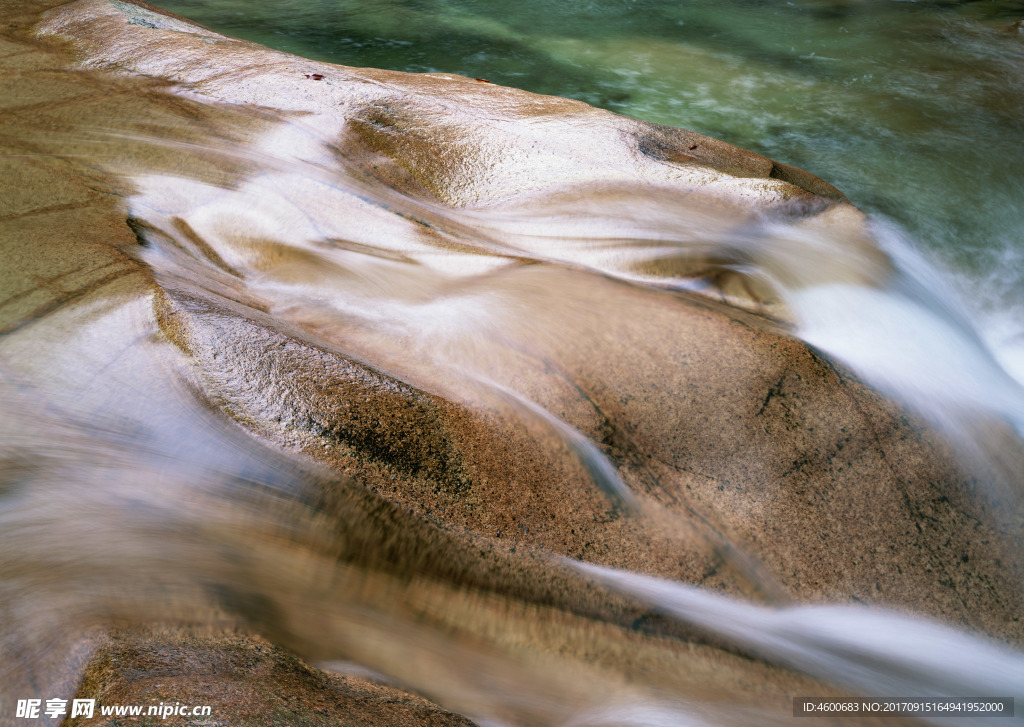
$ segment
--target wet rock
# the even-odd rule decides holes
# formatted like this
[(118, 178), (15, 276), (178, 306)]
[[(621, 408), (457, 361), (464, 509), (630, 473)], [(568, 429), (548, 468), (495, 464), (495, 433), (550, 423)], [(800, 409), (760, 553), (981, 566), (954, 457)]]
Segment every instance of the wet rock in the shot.
[[(55, 569), (52, 579), (14, 563), (1, 606), (9, 616), (3, 652), (21, 655), (0, 669), (17, 686), (75, 681), (38, 655), (50, 627), (70, 644), (87, 625), (193, 617), (202, 608), (221, 608), (242, 625), (311, 659), (352, 658), (432, 689), (428, 696), (449, 708), (526, 722), (559, 722), (607, 695), (650, 696), (637, 683), (699, 701), (708, 695), (787, 716), (793, 694), (831, 688), (593, 583), (553, 555), (638, 571), (768, 603), (865, 603), (897, 607), (1014, 643), (1021, 643), (1022, 518), (1017, 502), (986, 499), (982, 483), (962, 474), (938, 435), (791, 336), (772, 291), (736, 271), (744, 260), (702, 256), (597, 262), (542, 236), (508, 238), (502, 219), (532, 211), (640, 207), (697, 215), (716, 235), (769, 220), (825, 231), (862, 254), (857, 269), (813, 262), (826, 281), (871, 278), (887, 268), (857, 213), (832, 186), (802, 171), (700, 135), (627, 119), (577, 103), (442, 74), (419, 76), (310, 62), (217, 34), (140, 3), (83, 0), (54, 8), (41, 21), (42, 41), (28, 32), (45, 3), (8, 3), (14, 28), (0, 37), (3, 171), (12, 191), (0, 200), (4, 295), (0, 317), (6, 456), (0, 493), (33, 493), (61, 508), (13, 498), (4, 550)], [(405, 692), (321, 674), (255, 638), (135, 630), (101, 646), (78, 693), (123, 701), (221, 699), (223, 712), (242, 725), (274, 710), (308, 725), (332, 719), (459, 725), (461, 718)], [(30, 536), (64, 527), (77, 552)], [(530, 704), (488, 697), (495, 684), (539, 699)], [(244, 195), (270, 179), (280, 198)], [(703, 296), (667, 280), (710, 281)], [(805, 285), (798, 268), (775, 261), (777, 272)]]
[[(337, 725), (428, 725), (440, 727), (468, 727), (472, 722), (358, 670), (331, 674), (309, 666), (293, 655), (261, 639), (236, 633), (176, 627), (152, 627), (140, 630), (114, 632), (99, 647), (73, 699), (95, 700), (93, 718), (69, 718), (63, 724), (110, 726), (139, 721), (172, 725), (252, 725), (285, 724), (306, 727)], [(142, 717), (101, 713), (103, 708), (142, 707)]]

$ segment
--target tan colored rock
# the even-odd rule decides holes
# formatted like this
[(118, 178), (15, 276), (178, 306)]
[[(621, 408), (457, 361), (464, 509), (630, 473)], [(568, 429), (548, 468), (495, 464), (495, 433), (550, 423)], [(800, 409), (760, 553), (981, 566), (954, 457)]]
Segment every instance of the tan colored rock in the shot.
[[(527, 724), (562, 723), (595, 704), (643, 704), (667, 693), (710, 711), (730, 701), (752, 712), (714, 711), (725, 724), (785, 722), (795, 693), (838, 694), (835, 688), (598, 585), (551, 554), (687, 582), (764, 603), (871, 603), (923, 614), (1011, 643), (1021, 643), (1022, 518), (1018, 503), (979, 497), (983, 484), (962, 475), (936, 434), (786, 333), (773, 288), (736, 272), (750, 250), (707, 246), (661, 255), (657, 238), (617, 256), (585, 242), (609, 240), (649, 214), (688, 220), (677, 231), (730, 235), (769, 220), (842, 238), (851, 263), (793, 261), (769, 245), (758, 262), (786, 283), (878, 279), (888, 265), (841, 194), (809, 174), (699, 135), (616, 116), (581, 104), (443, 75), (420, 76), (315, 63), (219, 35), (140, 4), (86, 0), (55, 7), (29, 32), (47, 3), (7, 1), (0, 35), (1, 133), (6, 194), (0, 197), (0, 394), (8, 416), (1, 424), (2, 552), (3, 696), (76, 681), (82, 665), (60, 657), (109, 624), (228, 619), (312, 660), (351, 659), (385, 671), (452, 711)], [(255, 656), (258, 640), (135, 630), (99, 648), (81, 689), (140, 700), (158, 675), (186, 691), (220, 679), (225, 707), (242, 723), (294, 693), (305, 709), (331, 701), (330, 716), (456, 725), (459, 719), (399, 690), (341, 683), (280, 656)], [(709, 283), (706, 295), (680, 290), (665, 280)], [(129, 648), (133, 667), (112, 665)], [(239, 658), (258, 671), (238, 675)]]
[[(307, 727), (335, 725), (374, 725), (460, 727), (473, 724), (461, 716), (446, 712), (428, 701), (387, 684), (364, 673), (327, 673), (308, 666), (291, 654), (263, 640), (232, 633), (170, 627), (153, 627), (143, 630), (117, 633), (103, 642), (74, 698), (96, 700), (97, 705), (144, 706), (143, 719), (168, 725), (218, 724), (249, 725), (286, 724)], [(104, 716), (96, 710), (92, 719), (80, 717), (64, 721), (65, 725), (117, 725), (140, 717)], [(157, 709), (155, 717), (145, 714), (151, 706)]]

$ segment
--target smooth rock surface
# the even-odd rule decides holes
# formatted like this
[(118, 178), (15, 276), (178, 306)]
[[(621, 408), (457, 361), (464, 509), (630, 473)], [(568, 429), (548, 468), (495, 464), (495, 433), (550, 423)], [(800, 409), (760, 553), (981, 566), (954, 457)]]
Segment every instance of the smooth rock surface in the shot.
[[(438, 74), (423, 76), (319, 64), (218, 35), (141, 4), (84, 0), (53, 8), (35, 25), (46, 4), (7, 0), (0, 35), (0, 134), (5, 193), (1, 199), (0, 379), (4, 397), (2, 492), (30, 493), (5, 513), (3, 591), (6, 698), (38, 684), (74, 683), (77, 665), (60, 659), (88, 629), (188, 618), (211, 608), (311, 660), (352, 659), (393, 675), (456, 713), (501, 715), (516, 723), (556, 723), (612, 694), (638, 699), (640, 683), (696, 702), (710, 696), (765, 711), (751, 723), (785, 719), (794, 693), (838, 693), (795, 670), (752, 657), (718, 635), (680, 625), (641, 603), (606, 591), (550, 554), (679, 580), (765, 603), (868, 603), (919, 613), (1008, 643), (1021, 644), (1022, 516), (1018, 502), (993, 500), (961, 472), (936, 434), (789, 335), (772, 291), (738, 275), (730, 262), (696, 255), (639, 268), (534, 235), (509, 236), (504, 221), (553, 205), (585, 212), (638, 200), (727, 229), (768, 219), (833, 233), (863, 255), (863, 270), (886, 267), (859, 215), (831, 186), (801, 171), (703, 136), (620, 117), (581, 104)], [(333, 699), (360, 701), (365, 718), (457, 725), (461, 719), (416, 698), (361, 685), (351, 694), (315, 671), (266, 669), (255, 681), (313, 680)], [(98, 653), (84, 680), (141, 700), (139, 680), (111, 665), (117, 649), (183, 650), (185, 661), (223, 645), (220, 636), (168, 635), (162, 645), (140, 630)], [(549, 708), (492, 698), (494, 683), (550, 697)], [(646, 277), (712, 281), (706, 294), (641, 283)], [(302, 213), (278, 222), (268, 189)], [(59, 528), (76, 552), (38, 536)], [(164, 673), (139, 658), (140, 680)]]

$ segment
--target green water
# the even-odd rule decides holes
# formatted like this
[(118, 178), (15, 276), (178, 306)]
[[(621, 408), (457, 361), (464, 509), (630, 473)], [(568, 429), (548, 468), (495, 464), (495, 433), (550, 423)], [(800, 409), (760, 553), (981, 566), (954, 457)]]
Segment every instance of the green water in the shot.
[(567, 96), (638, 118), (693, 129), (809, 170), (840, 187), (860, 208), (891, 218), (903, 226), (931, 260), (948, 270), (980, 317), (989, 319), (996, 347), (1024, 348), (1024, 291), (1024, 21), (1024, 1), (919, 2), (836, 0), (761, 2), (750, 0), (597, 0), (574, 2), (451, 0), (297, 0), (274, 2), (227, 0), (171, 0), (162, 6), (218, 30), (308, 57), (347, 65), (458, 73), (542, 93)]

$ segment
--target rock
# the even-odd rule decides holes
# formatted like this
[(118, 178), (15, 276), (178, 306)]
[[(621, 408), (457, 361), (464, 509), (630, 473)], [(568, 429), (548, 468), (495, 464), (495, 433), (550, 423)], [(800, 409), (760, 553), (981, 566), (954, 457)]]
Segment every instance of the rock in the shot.
[(74, 697), (96, 701), (93, 719), (68, 719), (66, 725), (122, 725), (127, 718), (101, 715), (99, 706), (155, 706), (161, 725), (203, 724), (258, 725), (284, 723), (306, 727), (334, 725), (428, 725), (440, 727), (465, 727), (472, 722), (364, 673), (327, 673), (308, 666), (291, 654), (259, 638), (228, 632), (188, 629), (175, 626), (116, 632), (102, 643)]
[[(1022, 518), (1018, 503), (982, 497), (935, 433), (791, 336), (773, 290), (736, 269), (754, 258), (790, 286), (807, 285), (806, 271), (771, 248), (701, 248), (695, 255), (614, 257), (579, 242), (617, 238), (616, 220), (692, 218), (711, 239), (769, 223), (831, 232), (857, 264), (812, 260), (817, 282), (875, 279), (888, 264), (841, 193), (810, 174), (696, 134), (620, 117), (577, 103), (442, 74), (413, 75), (316, 63), (216, 34), (141, 3), (81, 0), (48, 10), (34, 38), (28, 31), (46, 3), (7, 2), (11, 27), (0, 32), (1, 140), (11, 193), (0, 199), (4, 300), (0, 308), (4, 458), (0, 473), (5, 509), (3, 592), (6, 698), (33, 685), (74, 683), (81, 667), (53, 654), (112, 624), (136, 624), (96, 650), (82, 689), (139, 700), (156, 676), (172, 678), (176, 698), (202, 681), (189, 664), (209, 663), (235, 720), (279, 706), (287, 694), (336, 718), (457, 724), (462, 719), (398, 689), (340, 682), (270, 651), (258, 637), (139, 631), (146, 622), (231, 621), (311, 660), (352, 659), (386, 672), (455, 712), (517, 722), (557, 723), (602, 700), (641, 701), (665, 690), (692, 701), (730, 699), (778, 720), (791, 714), (792, 694), (840, 694), (787, 666), (604, 589), (553, 555), (641, 572), (764, 603), (869, 603), (923, 614), (1013, 644), (1021, 643)], [(663, 282), (707, 283), (704, 295)]]
[[(319, 64), (195, 27), (183, 32), (181, 20), (145, 7), (126, 15), (125, 7), (100, 0), (83, 0), (51, 10), (40, 29), (43, 34), (69, 39), (88, 60), (82, 64), (88, 68), (133, 69), (136, 73), (185, 85), (192, 92), (221, 101), (315, 117), (313, 138), (327, 143), (316, 151), (291, 138), (286, 143), (303, 145), (304, 161), (329, 166), (337, 164), (333, 149), (343, 148), (345, 172), (376, 190), (386, 189), (451, 207), (486, 211), (526, 209), (529, 216), (554, 195), (566, 195), (577, 211), (601, 189), (612, 189), (614, 209), (624, 212), (640, 203), (636, 193), (665, 196), (708, 217), (704, 224), (734, 229), (767, 217), (800, 217), (846, 198), (832, 186), (806, 172), (703, 135), (619, 116), (573, 100), (533, 94), (448, 74), (411, 74)], [(730, 266), (692, 255), (671, 260), (676, 275), (709, 280), (730, 303), (785, 316), (773, 296)], [(865, 239), (862, 216), (845, 203), (842, 228), (846, 237)], [(316, 203), (309, 200), (309, 212), (319, 217)], [(234, 64), (237, 70), (225, 74), (222, 69)], [(625, 275), (638, 272), (627, 264)]]

